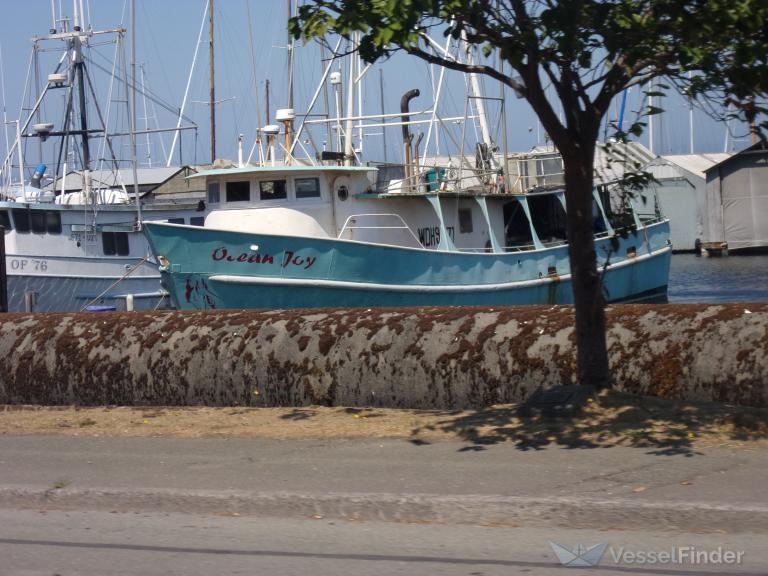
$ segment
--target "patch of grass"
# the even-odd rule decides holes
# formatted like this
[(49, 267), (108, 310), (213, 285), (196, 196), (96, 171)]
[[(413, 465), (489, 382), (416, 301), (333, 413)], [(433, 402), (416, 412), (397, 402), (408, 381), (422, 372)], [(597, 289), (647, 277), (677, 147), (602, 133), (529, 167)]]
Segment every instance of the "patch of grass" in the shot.
[(70, 485), (72, 483), (68, 480), (64, 479), (60, 479), (55, 481), (52, 485), (52, 489), (59, 490), (57, 489), (62, 489)]
[(85, 418), (79, 422), (79, 426), (82, 427), (86, 427), (94, 425), (98, 423), (94, 420), (90, 418)]

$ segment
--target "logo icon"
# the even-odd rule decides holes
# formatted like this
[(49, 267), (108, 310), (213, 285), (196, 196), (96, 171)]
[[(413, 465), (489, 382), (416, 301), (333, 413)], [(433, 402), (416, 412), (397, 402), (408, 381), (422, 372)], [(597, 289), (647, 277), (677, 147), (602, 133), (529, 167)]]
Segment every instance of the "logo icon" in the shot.
[(550, 546), (563, 566), (576, 567), (587, 567), (597, 565), (601, 559), (608, 545), (607, 543), (603, 543), (588, 547), (578, 543), (572, 550), (562, 545), (550, 542)]

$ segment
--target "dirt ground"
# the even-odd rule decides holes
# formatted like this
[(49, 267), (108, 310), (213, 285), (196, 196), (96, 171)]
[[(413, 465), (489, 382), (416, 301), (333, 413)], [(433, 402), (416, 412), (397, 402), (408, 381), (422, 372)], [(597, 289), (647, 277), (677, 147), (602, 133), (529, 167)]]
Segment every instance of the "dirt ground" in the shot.
[(110, 407), (81, 408), (73, 407), (0, 406), (0, 435), (60, 435), (90, 437), (110, 436), (133, 437), (244, 437), (282, 439), (400, 438), (419, 443), (438, 441), (463, 441), (481, 445), (512, 441), (523, 448), (555, 445), (588, 447), (617, 444), (678, 450), (709, 446), (755, 447), (768, 445), (768, 410), (720, 404), (682, 402), (634, 396), (611, 392), (587, 404), (581, 415), (555, 418), (518, 417), (516, 405), (503, 405), (481, 410), (437, 411), (326, 407), (313, 406), (298, 408)]

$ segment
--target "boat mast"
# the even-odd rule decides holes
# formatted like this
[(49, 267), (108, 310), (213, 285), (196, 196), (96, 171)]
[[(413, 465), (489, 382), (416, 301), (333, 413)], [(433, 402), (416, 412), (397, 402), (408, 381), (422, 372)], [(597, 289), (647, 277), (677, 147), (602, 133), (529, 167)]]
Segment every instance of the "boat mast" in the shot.
[[(482, 139), (487, 146), (490, 151), (492, 148), (492, 142), (480, 86), (478, 75), (475, 73), (469, 73), (470, 94), (473, 98), (479, 120)], [(470, 66), (474, 64), (473, 46), (467, 40), (466, 32), (462, 31), (461, 36), (465, 46), (466, 61)]]
[(352, 53), (348, 63), (349, 68), (348, 71), (347, 117), (345, 129), (345, 165), (349, 166), (353, 164), (354, 155), (353, 142), (353, 127), (354, 105), (354, 85), (355, 81), (354, 72), (355, 68), (354, 63), (354, 53), (358, 46), (358, 36), (359, 32), (355, 32), (353, 37), (352, 46), (350, 52)]
[[(34, 72), (33, 74), (36, 94), (41, 94), (40, 64), (39, 59), (40, 52), (38, 43), (36, 41), (33, 45), (33, 60)], [(38, 139), (38, 158), (42, 163), (43, 157), (43, 147), (42, 139)], [(38, 123), (42, 122), (40, 112), (41, 112), (40, 106), (37, 111), (35, 117)]]
[[(294, 109), (294, 77), (294, 40), (289, 30), (288, 33), (287, 53), (288, 75), (288, 108), (292, 110)], [(292, 16), (292, 0), (287, 0), (288, 21)], [(292, 136), (294, 130), (293, 119), (290, 119), (289, 131)]]
[(246, 162), (250, 163), (253, 154), (257, 146), (261, 147), (260, 124), (260, 105), (258, 91), (257, 70), (255, 52), (255, 47), (252, 22), (253, 22), (250, 7), (250, 1), (246, 0), (246, 6), (248, 25), (248, 30), (249, 48), (251, 64), (252, 86), (255, 108), (255, 138)]
[[(385, 107), (384, 94), (384, 88), (383, 69), (379, 67), (379, 77), (380, 99), (382, 122), (384, 122)], [(388, 164), (387, 147), (387, 133), (386, 126), (382, 128), (383, 144), (383, 154), (384, 164)]]
[[(649, 113), (648, 118), (649, 150), (651, 154), (655, 156), (654, 143), (654, 127), (653, 114)], [(650, 84), (650, 88), (648, 96), (648, 108), (650, 113), (653, 106), (653, 98), (652, 94), (654, 88), (653, 79), (651, 79)]]
[[(2, 114), (3, 128), (6, 153), (10, 148), (10, 141), (8, 133), (8, 127), (9, 123), (7, 117), (5, 82), (2, 46), (0, 43), (0, 92), (2, 96)], [(4, 190), (5, 188), (2, 181), (0, 181), (0, 190)], [(5, 166), (0, 166), (0, 175), (2, 172)]]
[(146, 143), (147, 149), (146, 156), (149, 168), (152, 168), (151, 141), (150, 143), (150, 128), (149, 124), (150, 120), (146, 97), (145, 70), (143, 62), (140, 67), (141, 73), (141, 90), (144, 113), (144, 123), (146, 135)]
[[(322, 86), (324, 103), (324, 110), (326, 118), (330, 118), (331, 113), (329, 103), (328, 87), (326, 81), (329, 72), (333, 62), (333, 60), (330, 61), (326, 67), (325, 62), (326, 57), (325, 50), (325, 44), (321, 42), (320, 45), (320, 61), (323, 74), (321, 82)], [(326, 126), (326, 137), (327, 147), (332, 150), (334, 148), (333, 143), (332, 125), (329, 121)], [(312, 104), (310, 104), (310, 113), (311, 111)], [(335, 58), (335, 51), (333, 55)]]
[(209, 0), (209, 65), (210, 87), (210, 121), (211, 143), (211, 164), (216, 160), (216, 134), (215, 111), (215, 79), (214, 56), (214, 0)]
[(195, 68), (204, 29), (205, 22), (209, 6), (206, 1), (204, 12), (199, 31), (194, 54), (190, 70), (188, 77), (181, 108), (179, 110), (179, 115), (170, 151), (167, 157), (166, 167), (170, 166), (177, 142), (179, 139), (181, 124), (188, 97), (190, 89), (192, 78)]
[(131, 5), (131, 77), (133, 88), (130, 92), (129, 105), (130, 127), (131, 152), (132, 158), (133, 188), (137, 213), (137, 221), (140, 230), (142, 219), (141, 204), (139, 194), (137, 167), (136, 138), (136, 35), (135, 12), (135, 0), (132, 0)]
[(270, 121), (270, 80), (266, 78), (265, 85), (265, 125), (269, 125)]
[[(689, 142), (690, 154), (693, 155), (694, 153), (694, 105), (693, 98), (689, 98)], [(692, 76), (692, 72), (690, 70), (688, 73), (688, 79), (690, 80)]]
[(74, 71), (77, 78), (80, 125), (80, 129), (83, 153), (83, 180), (86, 203), (90, 202), (92, 193), (91, 186), (90, 163), (90, 155), (85, 85), (84, 62), (82, 52), (82, 37), (79, 33), (81, 30), (76, 11), (75, 14), (75, 20), (76, 24), (74, 29), (76, 33), (72, 41), (72, 50), (74, 66)]

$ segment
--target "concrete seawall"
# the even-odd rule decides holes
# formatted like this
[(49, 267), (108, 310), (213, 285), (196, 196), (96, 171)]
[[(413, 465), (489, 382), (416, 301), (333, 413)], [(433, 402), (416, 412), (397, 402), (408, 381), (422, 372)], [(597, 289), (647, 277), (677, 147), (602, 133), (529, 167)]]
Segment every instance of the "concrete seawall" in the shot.
[[(454, 409), (520, 401), (538, 387), (574, 382), (575, 375), (573, 309), (566, 305), (510, 308), (452, 308), (294, 311), (286, 312), (240, 311), (5, 315), (0, 326), (0, 403), (10, 404), (284, 406), (309, 404)], [(610, 365), (617, 389), (677, 399), (722, 401), (754, 406), (768, 406), (768, 304), (730, 304), (726, 305), (632, 305), (608, 307), (607, 319)]]

